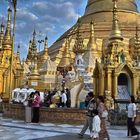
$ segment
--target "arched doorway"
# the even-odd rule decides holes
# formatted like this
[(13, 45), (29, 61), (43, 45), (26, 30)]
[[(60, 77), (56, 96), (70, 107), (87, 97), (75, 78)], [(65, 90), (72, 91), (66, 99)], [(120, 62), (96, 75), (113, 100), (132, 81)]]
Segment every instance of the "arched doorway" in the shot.
[(118, 78), (118, 85), (128, 85), (128, 79), (126, 75), (127, 74), (121, 73)]
[(118, 77), (118, 98), (121, 99), (129, 99), (131, 88), (131, 81), (130, 76), (126, 73), (120, 73), (120, 75)]

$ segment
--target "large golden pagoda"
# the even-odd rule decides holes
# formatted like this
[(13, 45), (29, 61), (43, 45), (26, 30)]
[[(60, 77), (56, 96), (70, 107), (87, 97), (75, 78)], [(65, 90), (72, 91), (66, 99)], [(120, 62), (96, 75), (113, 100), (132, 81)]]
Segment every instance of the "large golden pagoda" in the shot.
[[(95, 24), (95, 37), (97, 40), (97, 42), (95, 43), (102, 45), (103, 41), (101, 40), (104, 39), (108, 37), (112, 29), (111, 30), (112, 24), (112, 0), (88, 0), (84, 15), (81, 18), (81, 25), (80, 32), (84, 32), (82, 35), (84, 39), (84, 44), (87, 44), (90, 37), (90, 23), (92, 19)], [(135, 28), (136, 22), (140, 20), (139, 18), (139, 14), (137, 8), (137, 6), (134, 0), (119, 0), (118, 3), (118, 15), (122, 33), (126, 38), (131, 38), (134, 36), (135, 32)], [(70, 41), (71, 47), (73, 47), (76, 36), (74, 33), (76, 29), (77, 24), (63, 34), (49, 49), (49, 55), (50, 55), (52, 60), (55, 60), (58, 64), (61, 58), (61, 53), (60, 48), (61, 48), (64, 41), (64, 40), (68, 34), (71, 34), (71, 43)], [(99, 49), (101, 51), (102, 51), (100, 47)]]
[[(127, 97), (121, 97), (120, 92), (124, 89), (128, 93), (124, 96), (133, 95), (138, 96), (140, 87), (139, 86), (139, 74), (140, 76), (138, 57), (135, 55), (139, 56), (139, 43), (138, 34), (139, 34), (138, 30), (140, 27), (140, 15), (138, 11), (137, 6), (134, 0), (92, 0), (88, 0), (84, 15), (80, 19), (80, 28), (79, 32), (83, 40), (83, 45), (88, 47), (83, 56), (85, 63), (88, 64), (87, 69), (88, 73), (92, 71), (93, 75), (93, 88), (96, 95), (105, 95), (105, 93), (110, 93), (112, 97), (117, 98), (129, 98)], [(49, 54), (52, 60), (59, 64), (63, 56), (62, 49), (63, 44), (66, 37), (70, 36), (69, 49), (70, 50), (73, 50), (76, 42), (77, 28), (77, 23), (70, 29), (63, 34), (49, 49)], [(72, 59), (75, 59), (75, 56), (72, 51), (70, 53)], [(90, 58), (86, 56), (90, 56)], [(91, 61), (89, 64), (89, 60)]]

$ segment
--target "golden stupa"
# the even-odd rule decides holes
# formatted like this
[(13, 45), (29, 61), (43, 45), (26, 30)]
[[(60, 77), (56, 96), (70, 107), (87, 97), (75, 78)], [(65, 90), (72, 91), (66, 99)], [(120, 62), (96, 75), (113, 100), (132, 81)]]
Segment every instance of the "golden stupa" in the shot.
[[(139, 43), (139, 38), (140, 18), (136, 3), (134, 0), (88, 0), (84, 15), (80, 19), (81, 23), (79, 31), (83, 39), (84, 46), (87, 46), (87, 50), (91, 50), (92, 52), (89, 59), (84, 59), (86, 64), (88, 63), (88, 60), (92, 60), (87, 69), (89, 72), (93, 71), (93, 90), (96, 95), (101, 95), (110, 94), (111, 97), (116, 98), (128, 98), (128, 95), (134, 95), (135, 97), (139, 97), (140, 89), (139, 82), (139, 77), (140, 73), (139, 68)], [(76, 41), (77, 27), (78, 21), (74, 26), (63, 34), (49, 49), (49, 54), (52, 60), (59, 64), (61, 60), (62, 56), (62, 45), (66, 37), (70, 35), (70, 40), (69, 44), (70, 44), (69, 50), (72, 50)], [(71, 52), (71, 58), (75, 60), (75, 56), (72, 51)], [(120, 95), (123, 90), (125, 92), (124, 95)]]

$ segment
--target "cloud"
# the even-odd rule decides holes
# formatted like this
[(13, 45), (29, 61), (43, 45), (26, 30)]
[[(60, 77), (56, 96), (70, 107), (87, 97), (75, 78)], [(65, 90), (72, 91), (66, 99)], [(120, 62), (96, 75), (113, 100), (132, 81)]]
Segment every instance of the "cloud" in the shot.
[[(57, 39), (68, 29), (75, 23), (78, 17), (78, 8), (83, 2), (83, 0), (18, 0), (17, 11), (16, 33), (16, 46), (19, 42), (21, 44), (22, 58), (27, 52), (29, 39), (32, 39), (32, 33), (35, 27), (37, 34), (40, 30), (41, 32), (41, 40), (42, 38), (43, 40), (47, 33), (49, 44), (51, 44)], [(2, 18), (3, 16), (4, 18), (4, 23), (6, 23), (7, 17), (7, 8), (8, 4), (3, 0), (2, 5), (2, 11), (0, 8), (0, 22)], [(38, 33), (37, 35), (37, 40), (38, 38)], [(4, 14), (2, 16), (1, 12), (2, 13)], [(0, 4), (1, 6), (1, 1)]]
[(30, 21), (30, 22), (38, 20), (38, 17), (34, 14), (30, 12), (29, 13), (29, 9), (28, 11), (25, 7), (25, 10), (24, 8), (22, 9), (17, 9), (17, 19), (19, 20)]

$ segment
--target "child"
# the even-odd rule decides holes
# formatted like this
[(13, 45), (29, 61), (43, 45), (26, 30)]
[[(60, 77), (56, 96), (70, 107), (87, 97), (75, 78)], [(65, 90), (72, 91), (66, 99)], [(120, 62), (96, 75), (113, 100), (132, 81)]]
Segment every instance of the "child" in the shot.
[(99, 133), (101, 129), (100, 127), (101, 123), (101, 121), (98, 115), (98, 110), (94, 109), (93, 111), (93, 115), (94, 117), (93, 118), (93, 122), (92, 126), (93, 126), (92, 130), (91, 135), (92, 140), (99, 140)]

